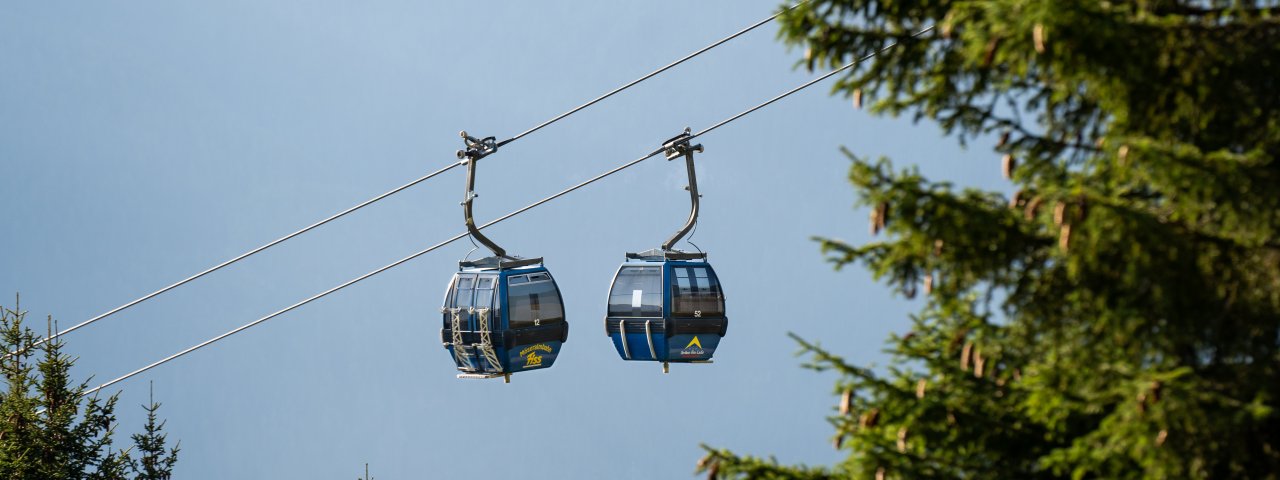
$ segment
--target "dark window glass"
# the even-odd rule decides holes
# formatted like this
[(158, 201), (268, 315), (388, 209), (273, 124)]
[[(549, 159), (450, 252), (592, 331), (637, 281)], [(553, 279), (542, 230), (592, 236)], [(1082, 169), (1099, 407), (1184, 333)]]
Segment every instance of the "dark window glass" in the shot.
[[(460, 315), (461, 326), (460, 330), (467, 331), (471, 330), (467, 308), (473, 305), (475, 275), (461, 275), (455, 276), (454, 285), (446, 304), (446, 308), (457, 308), (461, 309)], [(445, 312), (443, 316), (445, 328), (452, 328), (452, 312)]]
[(608, 316), (615, 317), (662, 317), (662, 294), (661, 267), (657, 266), (631, 267), (623, 267), (619, 272), (610, 291), (609, 300)]
[(518, 276), (513, 276), (509, 277), (509, 285), (516, 285), (526, 283), (528, 282), (528, 277), (525, 275), (520, 275)]
[(673, 289), (673, 295), (676, 295), (676, 291), (689, 291), (692, 287), (691, 281), (689, 277), (689, 273), (687, 268), (673, 268), (676, 278), (675, 286), (678, 289)]
[(457, 276), (455, 275), (450, 281), (445, 294), (442, 305), (442, 310), (443, 329), (451, 329), (452, 315), (446, 310), (453, 307), (454, 299), (456, 294)]
[(672, 317), (718, 317), (724, 315), (724, 308), (723, 295), (717, 280), (707, 267), (691, 266), (673, 267), (675, 275), (672, 282), (672, 296), (673, 300)]
[[(483, 276), (477, 279), (475, 293), (475, 300), (473, 305), (477, 308), (491, 308), (488, 317), (489, 329), (492, 330), (497, 324), (496, 320), (499, 314), (494, 304), (493, 299), (495, 280), (493, 276)], [(478, 323), (481, 318), (478, 313), (473, 316)]]
[[(509, 282), (508, 295), (509, 328), (521, 328), (558, 323), (564, 321), (564, 315), (559, 293), (554, 282), (548, 274), (543, 273), (529, 274), (528, 282), (524, 283)], [(533, 281), (535, 276), (541, 280)], [(513, 281), (517, 277), (511, 277)]]

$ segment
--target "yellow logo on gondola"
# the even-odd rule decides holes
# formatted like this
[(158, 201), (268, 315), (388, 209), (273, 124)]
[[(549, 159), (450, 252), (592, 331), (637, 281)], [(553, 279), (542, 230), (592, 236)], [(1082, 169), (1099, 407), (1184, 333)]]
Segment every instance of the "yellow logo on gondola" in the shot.
[(543, 344), (537, 344), (525, 348), (520, 351), (519, 355), (525, 358), (525, 363), (524, 368), (541, 366), (543, 360), (543, 356), (538, 354), (539, 351), (546, 353), (550, 353), (554, 350), (549, 345)]
[(705, 355), (705, 352), (698, 337), (694, 336), (692, 340), (680, 351), (681, 356), (686, 357), (697, 357)]
[(540, 366), (542, 362), (542, 357), (535, 352), (532, 352), (526, 356), (525, 368), (536, 366)]

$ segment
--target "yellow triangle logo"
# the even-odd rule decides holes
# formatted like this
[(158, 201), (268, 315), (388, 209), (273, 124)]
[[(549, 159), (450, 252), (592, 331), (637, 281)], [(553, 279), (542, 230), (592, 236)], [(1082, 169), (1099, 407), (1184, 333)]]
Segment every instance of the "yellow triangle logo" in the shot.
[(702, 347), (700, 341), (696, 335), (692, 340), (685, 348), (687, 349), (696, 345), (700, 350)]

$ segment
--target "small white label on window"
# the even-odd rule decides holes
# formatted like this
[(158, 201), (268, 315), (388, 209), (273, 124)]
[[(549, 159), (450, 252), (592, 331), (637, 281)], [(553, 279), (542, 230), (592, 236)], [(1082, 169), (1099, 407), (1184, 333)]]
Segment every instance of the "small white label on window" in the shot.
[(631, 306), (634, 308), (641, 308), (642, 302), (643, 290), (633, 290), (632, 295)]

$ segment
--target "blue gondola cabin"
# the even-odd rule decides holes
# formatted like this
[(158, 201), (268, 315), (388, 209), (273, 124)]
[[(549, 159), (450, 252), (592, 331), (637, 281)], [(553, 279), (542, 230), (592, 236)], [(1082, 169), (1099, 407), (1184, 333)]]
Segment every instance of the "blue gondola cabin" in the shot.
[(654, 361), (669, 363), (705, 363), (711, 361), (720, 340), (726, 333), (725, 298), (718, 278), (703, 254), (668, 251), (652, 251), (641, 254), (628, 254), (628, 260), (617, 271), (610, 290), (605, 326), (606, 334), (610, 336), (619, 355), (625, 360)]
[(561, 295), (550, 273), (542, 264), (513, 266), (504, 262), (501, 266), (466, 264), (451, 280), (441, 309), (443, 322), (441, 339), (463, 377), (494, 377), (549, 367), (553, 364), (568, 333)]

